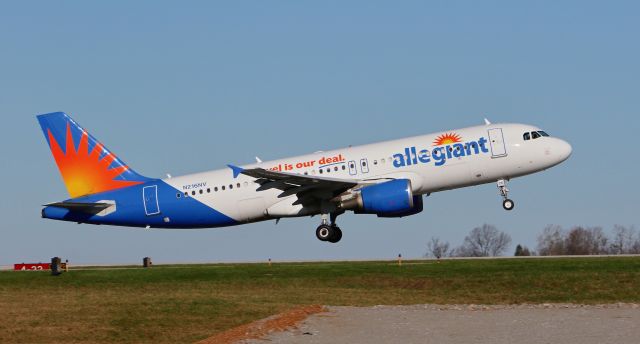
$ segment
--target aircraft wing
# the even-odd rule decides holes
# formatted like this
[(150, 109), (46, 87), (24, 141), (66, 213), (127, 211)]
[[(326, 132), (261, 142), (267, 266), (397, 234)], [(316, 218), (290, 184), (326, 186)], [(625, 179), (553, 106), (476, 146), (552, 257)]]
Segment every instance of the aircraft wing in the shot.
[(243, 174), (255, 178), (257, 183), (261, 185), (256, 191), (261, 191), (271, 189), (277, 189), (283, 192), (277, 196), (281, 198), (293, 195), (297, 195), (298, 199), (294, 204), (305, 204), (325, 200), (330, 200), (346, 191), (355, 187), (361, 183), (357, 180), (353, 179), (343, 179), (313, 176), (267, 170), (260, 168), (255, 168), (245, 169), (232, 165), (228, 165), (233, 171), (235, 177), (240, 174)]

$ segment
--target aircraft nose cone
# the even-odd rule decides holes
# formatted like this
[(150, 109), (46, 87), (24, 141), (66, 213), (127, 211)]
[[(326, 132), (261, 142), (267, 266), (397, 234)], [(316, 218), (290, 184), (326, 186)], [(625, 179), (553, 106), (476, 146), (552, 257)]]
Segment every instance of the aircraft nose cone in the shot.
[(572, 146), (567, 142), (563, 140), (559, 140), (556, 149), (555, 149), (559, 157), (560, 161), (561, 162), (569, 158), (569, 157), (572, 153)]

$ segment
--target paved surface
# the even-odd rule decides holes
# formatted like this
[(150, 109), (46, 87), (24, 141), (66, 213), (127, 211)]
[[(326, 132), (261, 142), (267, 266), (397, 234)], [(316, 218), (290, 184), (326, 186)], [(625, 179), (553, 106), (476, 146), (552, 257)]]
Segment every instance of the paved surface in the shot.
[(329, 312), (313, 315), (301, 323), (298, 329), (272, 334), (262, 340), (249, 341), (248, 343), (404, 343), (520, 343), (577, 343), (581, 344), (600, 343), (640, 343), (640, 306), (636, 304), (618, 304), (593, 306), (544, 304), (540, 305), (494, 306), (462, 305), (441, 306), (436, 305), (354, 307), (328, 307)]

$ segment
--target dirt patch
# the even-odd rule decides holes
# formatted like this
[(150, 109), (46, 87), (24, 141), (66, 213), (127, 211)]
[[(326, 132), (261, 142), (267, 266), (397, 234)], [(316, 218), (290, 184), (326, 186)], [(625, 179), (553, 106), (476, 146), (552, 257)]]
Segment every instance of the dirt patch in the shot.
[(279, 314), (230, 329), (198, 342), (195, 344), (228, 344), (237, 343), (241, 341), (252, 339), (259, 339), (264, 337), (269, 334), (276, 332), (281, 332), (292, 328), (296, 328), (299, 323), (304, 320), (310, 315), (326, 311), (326, 307), (319, 305), (310, 305), (293, 309)]

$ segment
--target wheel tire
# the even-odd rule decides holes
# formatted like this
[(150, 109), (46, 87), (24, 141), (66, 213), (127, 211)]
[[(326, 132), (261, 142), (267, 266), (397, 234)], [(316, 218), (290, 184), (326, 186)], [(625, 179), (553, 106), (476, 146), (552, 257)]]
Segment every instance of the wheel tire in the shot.
[(336, 243), (340, 241), (342, 237), (342, 232), (340, 228), (336, 226), (333, 226), (333, 234), (331, 238), (330, 237), (329, 242), (334, 243)]
[(334, 235), (334, 231), (332, 227), (328, 225), (319, 225), (316, 230), (316, 234), (317, 238), (321, 241), (329, 241)]
[(512, 210), (514, 208), (515, 204), (512, 199), (505, 199), (503, 202), (503, 208), (508, 211)]

